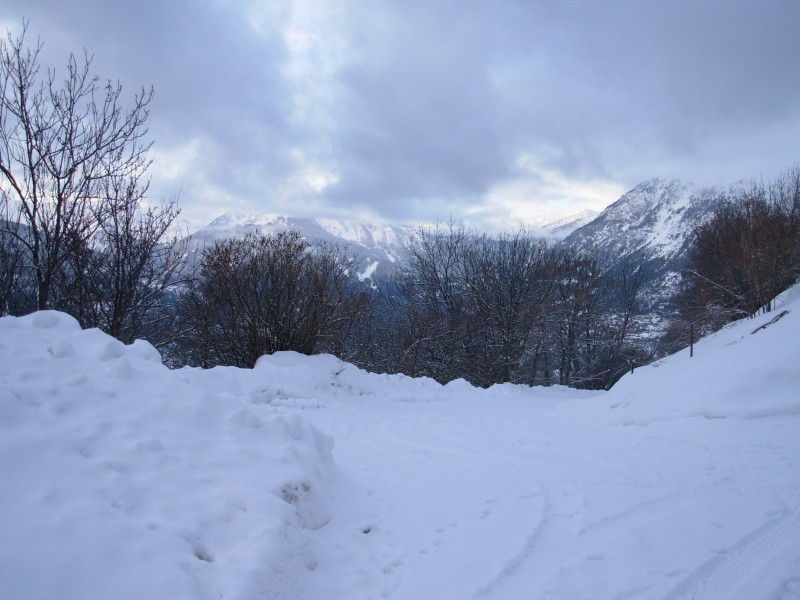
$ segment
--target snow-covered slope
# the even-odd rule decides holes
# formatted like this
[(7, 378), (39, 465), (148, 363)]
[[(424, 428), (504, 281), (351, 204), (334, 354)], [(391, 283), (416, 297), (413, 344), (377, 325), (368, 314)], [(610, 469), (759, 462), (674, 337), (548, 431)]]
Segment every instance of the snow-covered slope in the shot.
[(563, 240), (562, 245), (587, 253), (594, 252), (606, 257), (613, 263), (637, 251), (645, 251), (649, 257), (650, 281), (648, 288), (648, 308), (655, 312), (664, 312), (679, 280), (679, 274), (686, 260), (692, 230), (709, 218), (713, 211), (726, 196), (722, 190), (711, 188), (701, 188), (675, 180), (665, 180), (656, 178), (638, 185), (600, 213), (596, 219), (577, 229)]
[[(291, 230), (297, 231), (312, 244), (325, 244), (345, 250), (354, 261), (355, 272), (361, 280), (371, 278), (375, 274), (390, 273), (393, 268), (405, 264), (407, 257), (407, 246), (415, 234), (416, 228), (411, 226), (366, 224), (325, 218), (314, 219), (277, 216), (270, 214), (251, 214), (230, 212), (221, 216), (191, 235), (190, 250), (195, 252), (218, 241), (234, 237), (242, 237), (250, 233), (277, 233)], [(553, 241), (561, 240), (571, 232), (594, 219), (599, 213), (587, 209), (557, 220), (544, 215), (530, 228), (534, 233)]]
[(334, 244), (356, 245), (368, 249), (382, 249), (390, 260), (396, 259), (398, 254), (413, 231), (413, 227), (386, 225), (370, 225), (332, 219), (317, 219), (228, 213), (219, 217), (207, 226), (194, 233), (192, 237), (205, 241), (213, 241), (230, 237), (238, 237), (256, 231), (268, 234), (292, 230), (300, 231), (309, 240)]
[(670, 261), (683, 252), (692, 229), (703, 222), (724, 197), (723, 191), (712, 188), (699, 188), (673, 180), (665, 180), (656, 178), (638, 185), (604, 210), (592, 221), (573, 232), (564, 242), (586, 252), (599, 247), (613, 255), (623, 255), (645, 248)]
[(693, 359), (684, 351), (626, 376), (608, 393), (503, 385), (480, 391), (459, 380), (444, 387), (430, 380), (365, 373), (332, 357), (284, 353), (262, 358), (254, 369), (167, 370), (147, 342), (124, 346), (96, 330), (81, 331), (73, 319), (53, 311), (0, 321), (0, 597), (16, 599), (357, 599), (680, 598), (742, 600), (796, 599), (800, 584), (800, 366), (796, 359), (800, 334), (800, 291), (794, 290), (768, 315), (734, 324), (697, 344)]
[(544, 237), (552, 241), (559, 241), (563, 239), (579, 228), (593, 221), (600, 213), (591, 209), (585, 209), (561, 218), (544, 217), (540, 219), (538, 224), (534, 223), (534, 231), (540, 231)]
[(404, 226), (361, 224), (331, 219), (318, 219), (232, 213), (228, 213), (219, 217), (193, 234), (190, 241), (190, 250), (199, 250), (217, 241), (235, 237), (242, 237), (250, 233), (261, 233), (268, 234), (289, 231), (297, 231), (312, 244), (324, 244), (344, 250), (353, 261), (354, 274), (361, 274), (362, 280), (377, 274), (387, 274), (406, 259), (406, 245), (415, 228)]
[(300, 530), (322, 526), (331, 518), (326, 492), (336, 473), (331, 456), (332, 440), (295, 415), (259, 409), (253, 396), (235, 395), (225, 388), (231, 371), (222, 368), (213, 373), (167, 371), (155, 349), (144, 341), (125, 346), (95, 329), (82, 331), (72, 318), (57, 312), (42, 312), (21, 319), (0, 319), (0, 572), (0, 598), (179, 598), (256, 597), (267, 564), (294, 578), (306, 570)]

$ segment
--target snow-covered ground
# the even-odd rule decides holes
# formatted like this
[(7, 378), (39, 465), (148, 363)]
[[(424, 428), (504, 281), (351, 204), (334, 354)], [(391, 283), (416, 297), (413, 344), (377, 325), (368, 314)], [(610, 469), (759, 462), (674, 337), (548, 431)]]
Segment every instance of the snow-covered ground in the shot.
[(735, 324), (696, 345), (694, 359), (685, 351), (627, 376), (607, 394), (503, 385), (480, 391), (458, 381), (443, 387), (430, 380), (368, 374), (328, 356), (305, 357), (288, 352), (261, 359), (255, 369), (167, 370), (147, 342), (125, 346), (95, 330), (81, 331), (72, 318), (53, 312), (0, 320), (0, 598), (15, 599), (401, 599), (684, 598), (789, 600), (800, 598), (800, 296), (795, 289), (773, 313)]

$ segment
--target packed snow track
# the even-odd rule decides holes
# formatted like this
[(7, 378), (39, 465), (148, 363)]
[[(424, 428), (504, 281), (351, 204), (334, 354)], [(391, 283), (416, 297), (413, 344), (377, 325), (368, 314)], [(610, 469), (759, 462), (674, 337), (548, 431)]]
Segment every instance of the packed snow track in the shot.
[(149, 344), (123, 345), (96, 330), (83, 331), (66, 315), (50, 312), (0, 320), (0, 597), (22, 600), (58, 597), (64, 600), (120, 598), (325, 600), (714, 599), (739, 600), (800, 600), (800, 306), (794, 289), (780, 302), (781, 319), (769, 314), (733, 325), (696, 345), (693, 359), (686, 351), (624, 377), (609, 393), (505, 385), (479, 391), (461, 380), (442, 386), (430, 380), (365, 373), (330, 356), (307, 357), (288, 352), (262, 358), (254, 369), (167, 370)]

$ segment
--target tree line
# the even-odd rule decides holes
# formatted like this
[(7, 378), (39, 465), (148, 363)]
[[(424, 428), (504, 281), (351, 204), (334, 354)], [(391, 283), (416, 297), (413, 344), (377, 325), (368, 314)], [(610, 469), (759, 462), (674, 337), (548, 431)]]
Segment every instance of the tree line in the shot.
[(696, 228), (692, 235), (690, 254), (676, 302), (676, 312), (669, 327), (668, 336), (674, 347), (686, 346), (686, 332), (691, 329), (696, 336), (710, 333), (735, 320), (771, 310), (773, 299), (800, 279), (800, 166), (796, 165), (769, 182), (751, 182), (736, 192), (713, 213), (710, 219)]
[(373, 290), (349, 277), (347, 256), (336, 248), (312, 247), (295, 232), (225, 240), (204, 251), (198, 278), (187, 288), (178, 305), (178, 324), (183, 332), (173, 348), (180, 361), (199, 366), (223, 364), (251, 367), (261, 355), (285, 349), (305, 353), (330, 352), (367, 370), (430, 377), (444, 383), (461, 377), (478, 386), (509, 382), (536, 385), (559, 384), (591, 388), (609, 387), (644, 351), (637, 346), (637, 294), (642, 281), (641, 262), (628, 261), (618, 274), (605, 271), (596, 258), (555, 249), (526, 231), (495, 236), (472, 232), (456, 222), (430, 229), (420, 228), (408, 246), (409, 264)]
[(432, 229), (420, 229), (409, 247), (410, 265), (395, 281), (388, 283), (385, 299), (390, 335), (384, 351), (385, 370), (449, 381), (460, 377), (479, 387), (508, 382), (535, 385), (558, 384), (590, 388), (608, 387), (627, 369), (632, 360), (642, 360), (645, 351), (638, 342), (638, 296), (643, 280), (642, 262), (631, 257), (616, 273), (608, 270), (599, 258), (553, 247), (525, 230), (493, 236), (467, 231), (461, 224), (451, 223)]
[[(39, 70), (40, 43), (27, 47), (25, 26), (20, 36), (0, 39), (0, 316), (53, 308), (73, 314), (84, 327), (98, 327), (126, 343), (142, 337), (160, 348), (169, 366), (252, 366), (261, 355), (283, 350), (332, 354), (371, 371), (431, 377), (442, 383), (460, 378), (482, 387), (504, 382), (607, 389), (628, 369), (651, 358), (654, 351), (642, 335), (640, 298), (649, 257), (640, 252), (615, 260), (553, 247), (524, 230), (493, 236), (469, 230), (457, 221), (418, 230), (409, 243), (407, 265), (372, 288), (353, 280), (350, 257), (336, 247), (312, 246), (296, 232), (223, 240), (204, 250), (195, 268), (190, 267), (186, 239), (176, 234), (177, 202), (147, 203), (150, 140), (145, 127), (153, 92), (142, 88), (125, 106), (120, 83), (102, 82), (90, 74), (91, 56), (69, 57), (64, 78)], [(771, 183), (751, 185), (719, 207), (693, 234), (693, 245), (670, 330), (672, 349), (683, 345), (687, 323), (696, 324), (698, 336), (734, 319), (770, 308), (771, 299), (800, 276), (800, 168), (795, 167)]]
[(176, 341), (169, 347), (172, 362), (204, 367), (223, 365), (252, 367), (261, 355), (290, 350), (306, 354), (330, 353), (345, 357), (345, 348), (360, 320), (370, 313), (372, 304), (366, 292), (358, 290), (350, 280), (344, 257), (336, 248), (313, 247), (294, 230), (271, 236), (251, 234), (243, 238), (233, 238), (218, 242), (203, 251), (198, 277), (192, 278), (182, 292), (176, 306)]
[(91, 57), (70, 55), (62, 78), (53, 70), (42, 71), (39, 62), (42, 42), (29, 47), (25, 42), (27, 22), (19, 36), (0, 39), (0, 263), (0, 314), (19, 314), (44, 309), (59, 309), (74, 315), (85, 327), (99, 327), (125, 342), (145, 336), (158, 341), (163, 320), (165, 292), (176, 282), (181, 267), (183, 244), (172, 230), (178, 211), (174, 200), (147, 207), (145, 200), (149, 182), (145, 174), (150, 165), (146, 123), (154, 91), (142, 88), (125, 107), (121, 84), (102, 80), (91, 74)]

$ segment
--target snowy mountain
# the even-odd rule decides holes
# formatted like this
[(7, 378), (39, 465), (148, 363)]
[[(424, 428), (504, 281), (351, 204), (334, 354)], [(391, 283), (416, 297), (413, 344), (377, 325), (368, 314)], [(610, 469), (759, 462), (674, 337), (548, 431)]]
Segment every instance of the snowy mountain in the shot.
[(724, 190), (713, 188), (702, 188), (676, 181), (655, 178), (638, 185), (600, 213), (598, 217), (574, 231), (561, 242), (566, 247), (589, 253), (597, 253), (611, 265), (638, 251), (644, 251), (649, 256), (648, 265), (650, 274), (647, 292), (647, 303), (651, 311), (663, 314), (679, 281), (681, 270), (686, 261), (692, 230), (710, 217), (711, 213), (726, 197)]
[[(277, 216), (268, 214), (226, 213), (191, 235), (190, 250), (195, 252), (218, 241), (233, 237), (242, 237), (250, 233), (277, 233), (291, 230), (297, 231), (312, 244), (324, 244), (342, 249), (353, 259), (354, 274), (362, 281), (381, 275), (390, 274), (393, 269), (404, 264), (407, 259), (407, 245), (414, 235), (417, 227), (398, 225), (372, 225), (332, 219), (317, 219)], [(534, 233), (555, 241), (562, 239), (577, 228), (589, 222), (597, 216), (598, 212), (587, 209), (559, 219), (544, 215), (530, 228)]]
[(385, 225), (367, 225), (331, 219), (317, 219), (230, 213), (226, 213), (213, 221), (207, 226), (194, 233), (193, 238), (206, 243), (230, 237), (239, 237), (255, 231), (267, 234), (293, 230), (301, 232), (309, 241), (359, 246), (368, 249), (382, 251), (387, 259), (391, 261), (398, 259), (404, 244), (413, 231), (413, 227)]
[(432, 380), (366, 373), (333, 357), (280, 353), (260, 359), (254, 369), (167, 370), (154, 347), (143, 341), (126, 346), (95, 329), (82, 330), (71, 316), (50, 311), (0, 319), (0, 596), (16, 600), (253, 599), (516, 600), (520, 598), (638, 598), (768, 600), (797, 598), (800, 590), (800, 363), (795, 359), (800, 330), (800, 291), (796, 287), (777, 302), (775, 312), (733, 324), (698, 343), (692, 359), (686, 350), (629, 374), (607, 393), (505, 385), (476, 390), (460, 379), (443, 387)]
[(540, 224), (534, 223), (533, 230), (541, 232), (542, 236), (552, 241), (558, 241), (563, 239), (579, 228), (593, 221), (600, 213), (591, 209), (585, 209), (562, 218), (554, 218), (549, 216), (545, 216), (538, 220)]
[(414, 227), (390, 225), (369, 225), (331, 219), (317, 219), (235, 213), (226, 213), (191, 235), (190, 249), (199, 250), (218, 241), (233, 237), (243, 237), (250, 233), (268, 234), (289, 231), (298, 231), (310, 244), (324, 244), (342, 249), (353, 259), (354, 274), (361, 280), (388, 273), (406, 260), (406, 245), (414, 231)]
[[(623, 258), (639, 251), (647, 251), (648, 280), (644, 293), (645, 309), (657, 324), (668, 314), (688, 252), (691, 231), (706, 219), (726, 196), (725, 191), (715, 188), (702, 188), (677, 181), (656, 178), (639, 184), (600, 213), (590, 210), (584, 210), (564, 218), (554, 219), (545, 215), (528, 227), (534, 233), (571, 249), (601, 255), (612, 269)], [(193, 234), (190, 248), (196, 251), (218, 240), (242, 236), (252, 232), (273, 233), (295, 229), (312, 244), (323, 243), (341, 248), (353, 259), (353, 275), (362, 281), (388, 275), (407, 260), (407, 246), (416, 228), (408, 226), (360, 224), (330, 219), (318, 219), (232, 213), (227, 213)]]
[(575, 230), (564, 240), (565, 244), (584, 251), (590, 251), (597, 248), (614, 255), (624, 255), (646, 247), (667, 260), (673, 260), (685, 253), (690, 232), (699, 224), (703, 222), (725, 197), (724, 191), (714, 188), (700, 188), (674, 180), (667, 180), (656, 178), (639, 184), (601, 212), (595, 219)]

